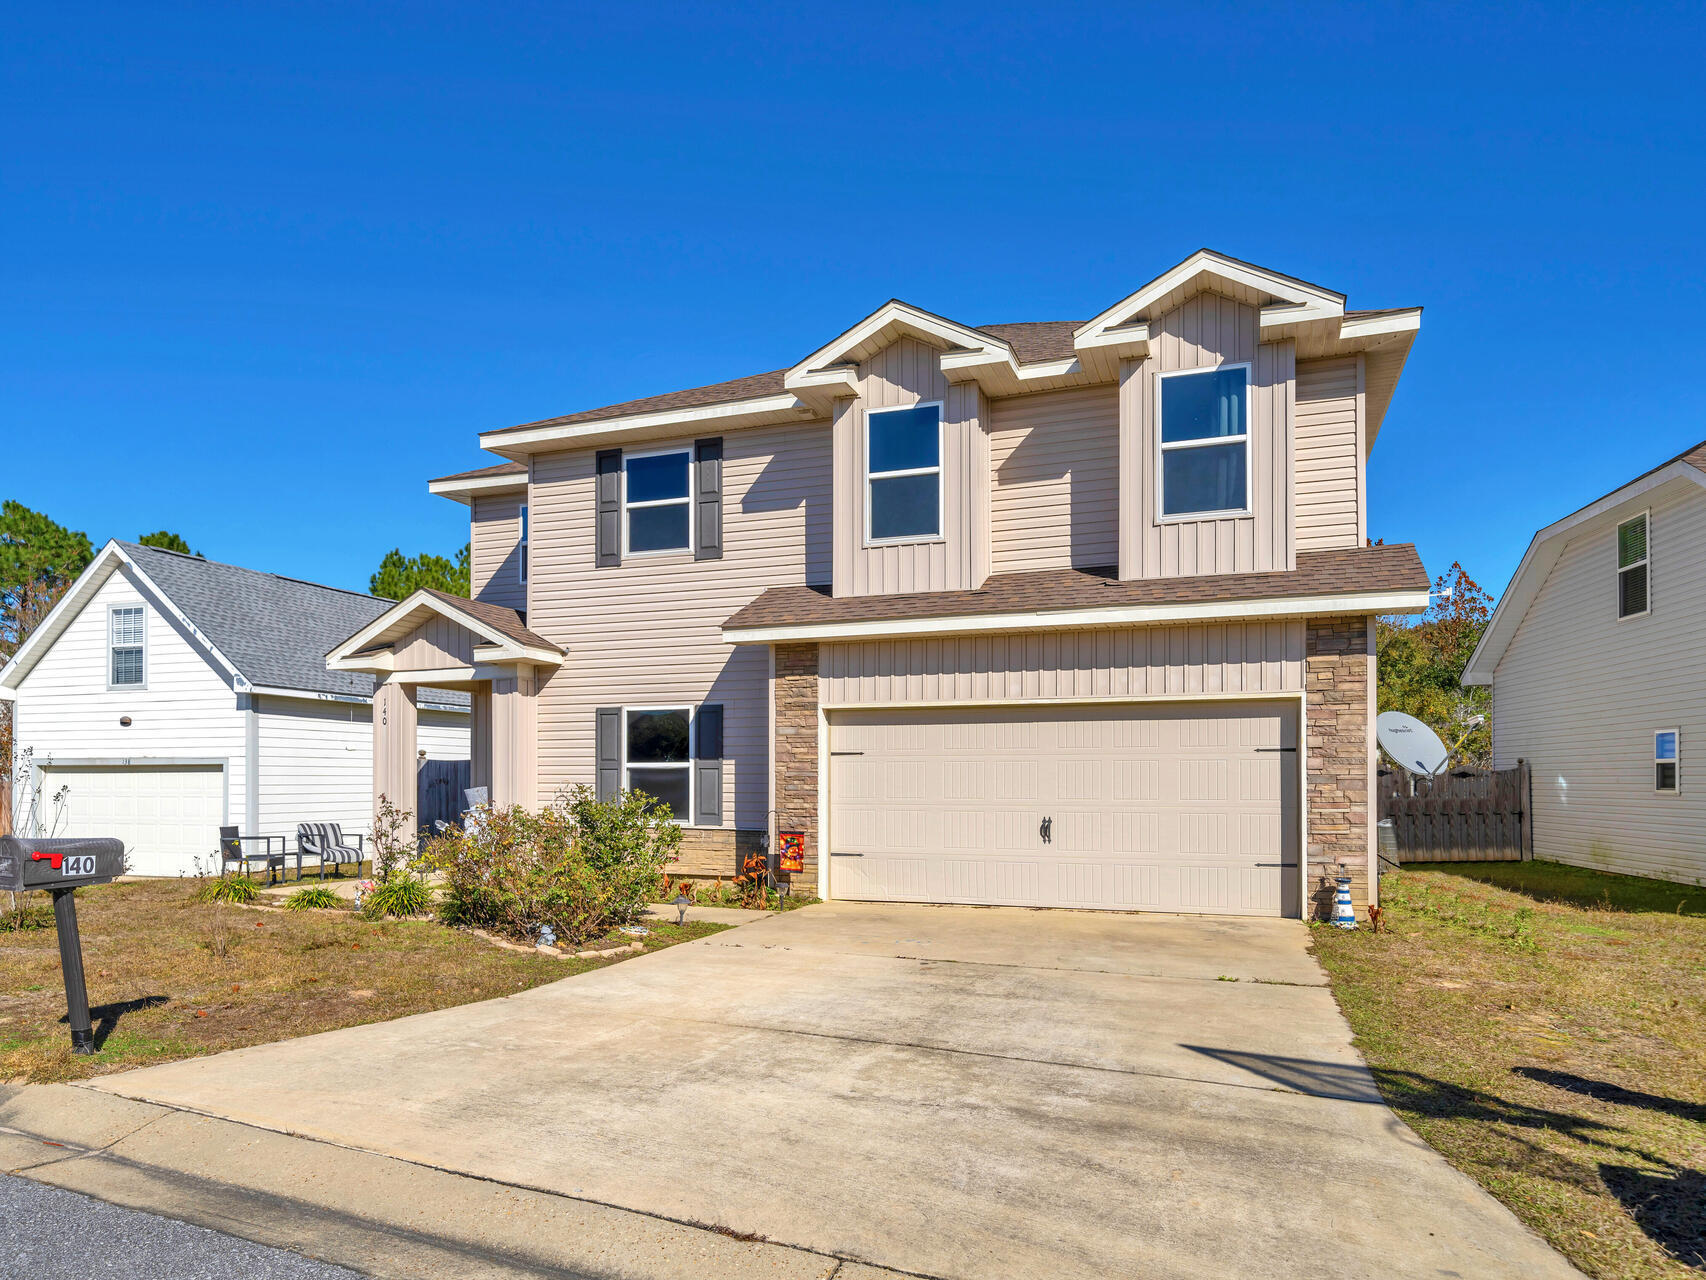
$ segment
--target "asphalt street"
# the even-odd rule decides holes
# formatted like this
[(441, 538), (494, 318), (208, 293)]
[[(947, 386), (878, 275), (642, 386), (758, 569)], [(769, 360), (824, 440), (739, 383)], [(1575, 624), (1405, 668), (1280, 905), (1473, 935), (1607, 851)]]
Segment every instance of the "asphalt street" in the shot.
[(171, 1280), (358, 1280), (358, 1273), (310, 1260), (293, 1252), (265, 1247), (180, 1221), (115, 1206), (78, 1194), (0, 1173), (0, 1221), (5, 1223), (4, 1263), (0, 1267), (6, 1275), (45, 1280), (116, 1276)]

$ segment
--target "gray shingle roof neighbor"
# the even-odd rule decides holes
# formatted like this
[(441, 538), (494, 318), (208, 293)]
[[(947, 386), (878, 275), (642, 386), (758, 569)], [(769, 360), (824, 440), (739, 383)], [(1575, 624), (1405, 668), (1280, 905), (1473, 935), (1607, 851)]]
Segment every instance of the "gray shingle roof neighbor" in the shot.
[[(366, 698), (373, 694), (373, 679), (367, 674), (327, 670), (324, 654), (396, 603), (364, 594), (131, 543), (119, 543), (127, 556), (253, 685)], [(467, 694), (451, 690), (423, 692), (423, 701), (443, 706), (468, 706)]]

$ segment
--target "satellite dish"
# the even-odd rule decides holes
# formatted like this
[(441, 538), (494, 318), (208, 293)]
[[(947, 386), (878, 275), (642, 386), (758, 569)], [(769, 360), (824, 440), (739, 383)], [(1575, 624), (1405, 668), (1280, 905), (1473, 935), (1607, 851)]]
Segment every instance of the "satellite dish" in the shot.
[(1410, 772), (1431, 777), (1438, 774), (1447, 764), (1449, 752), (1439, 738), (1425, 723), (1414, 717), (1398, 711), (1386, 711), (1377, 716), (1377, 735), (1380, 745), (1393, 760)]

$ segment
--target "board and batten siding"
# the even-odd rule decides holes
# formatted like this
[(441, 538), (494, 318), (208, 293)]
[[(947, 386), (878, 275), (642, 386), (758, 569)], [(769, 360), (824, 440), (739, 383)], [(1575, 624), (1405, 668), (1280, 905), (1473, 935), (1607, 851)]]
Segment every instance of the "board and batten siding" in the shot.
[(545, 803), (564, 785), (595, 782), (595, 709), (606, 706), (657, 707), (719, 703), (724, 706), (724, 826), (759, 830), (768, 824), (768, 654), (762, 646), (731, 646), (721, 639), (722, 622), (769, 587), (794, 583), (828, 583), (831, 563), (831, 446), (828, 422), (736, 431), (724, 436), (722, 559), (696, 561), (688, 554), (626, 558), (618, 567), (595, 569), (594, 449), (584, 449), (535, 457), (532, 496), (534, 604), (528, 626), (565, 650), (567, 659), (544, 682), (538, 701), (538, 796)]
[(1306, 625), (1299, 619), (1262, 622), (1022, 633), (890, 641), (832, 642), (820, 647), (820, 704), (827, 707), (871, 704), (1126, 698), (1222, 694), (1291, 693), (1302, 689)]
[[(1706, 883), (1706, 644), (1706, 577), (1699, 551), (1706, 543), (1706, 494), (1692, 490), (1653, 501), (1650, 522), (1650, 614), (1632, 619), (1617, 618), (1616, 524), (1639, 510), (1620, 509), (1585, 525), (1567, 544), (1523, 618), (1493, 675), (1493, 765), (1504, 769), (1525, 758), (1532, 768), (1535, 856), (1606, 871)], [(1653, 734), (1673, 727), (1680, 731), (1680, 791), (1673, 795), (1654, 791)]]
[(435, 613), (393, 644), (394, 660), (398, 670), (411, 671), (434, 670), (469, 666), (474, 664), (473, 651), (476, 637), (465, 625)]
[[(349, 832), (370, 833), (374, 801), (372, 760), (373, 742), (371, 705), (267, 696), (257, 698), (259, 762), (259, 828), (256, 834), (283, 836), (286, 850), (294, 852), (297, 824), (309, 821), (338, 822)], [(469, 714), (423, 708), (418, 716), (417, 749), (438, 760), (469, 760)]]
[(1359, 356), (1300, 363), (1297, 369), (1295, 416), (1295, 534), (1297, 550), (1305, 551), (1362, 546), (1365, 540), (1362, 429), (1364, 399), (1363, 358)]
[(519, 545), (520, 531), (520, 509), (526, 499), (520, 494), (474, 497), (470, 510), (470, 561), (472, 598), (519, 610), (527, 608), (527, 589), (520, 579)]
[[(839, 597), (965, 589), (981, 586), (990, 571), (989, 530), (990, 511), (988, 403), (975, 383), (950, 384), (940, 368), (940, 352), (929, 344), (904, 336), (858, 365), (859, 396), (837, 401), (832, 428), (834, 485), (833, 593)], [(933, 540), (866, 546), (866, 410), (906, 406), (934, 401), (942, 402), (941, 536)]]
[(1119, 403), (1117, 389), (1110, 385), (998, 399), (990, 403), (990, 447), (992, 476), (991, 559), (993, 573), (1115, 565), (1118, 561)]
[[(1122, 510), (1119, 569), (1122, 579), (1294, 570), (1291, 473), (1295, 343), (1259, 343), (1256, 307), (1206, 292), (1163, 314), (1155, 323), (1148, 356), (1120, 362), (1120, 461)], [(1157, 430), (1159, 373), (1249, 362), (1250, 446), (1247, 482), (1250, 514), (1215, 518), (1162, 520), (1158, 511)]]
[[(234, 690), (209, 663), (202, 645), (180, 626), (151, 591), (145, 591), (125, 565), (109, 577), (43, 655), (16, 690), (17, 749), (32, 748), (38, 765), (48, 759), (122, 759), (139, 765), (191, 759), (225, 761), (227, 822), (240, 822), (245, 811), (245, 719)], [(108, 689), (108, 609), (137, 604), (145, 606), (145, 688)], [(16, 808), (21, 820), (28, 807), (24, 802)], [(129, 727), (119, 724), (123, 715), (132, 718)]]

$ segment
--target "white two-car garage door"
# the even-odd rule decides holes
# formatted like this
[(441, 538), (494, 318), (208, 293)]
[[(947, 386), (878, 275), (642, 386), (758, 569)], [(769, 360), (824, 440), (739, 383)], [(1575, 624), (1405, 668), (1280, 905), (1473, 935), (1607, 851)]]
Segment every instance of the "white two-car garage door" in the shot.
[[(218, 871), (218, 829), (226, 809), (223, 770), (219, 765), (107, 766), (53, 765), (42, 770), (42, 798), (48, 812), (42, 821), (64, 835), (114, 837), (124, 841), (131, 875), (190, 875), (199, 869)], [(63, 787), (62, 806), (54, 802)]]
[(830, 712), (830, 894), (838, 898), (1257, 915), (1299, 915), (1297, 704), (1228, 702)]

